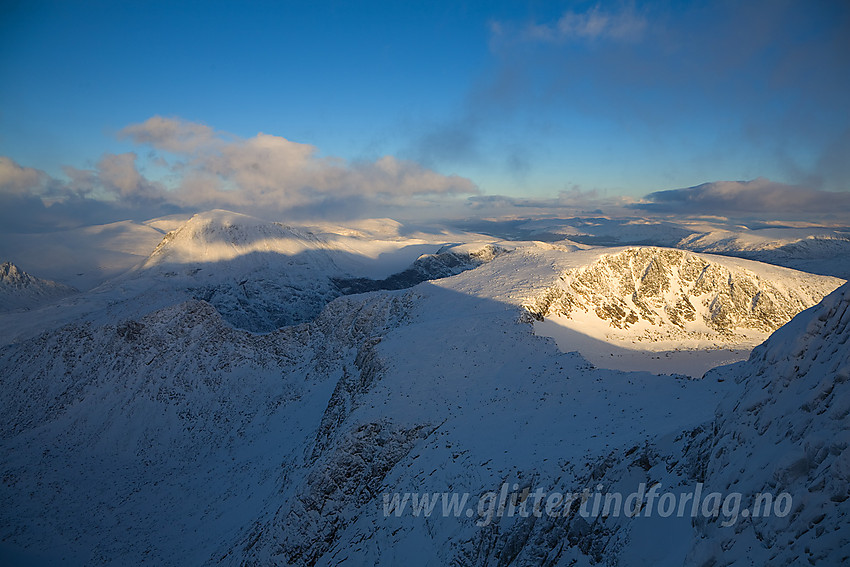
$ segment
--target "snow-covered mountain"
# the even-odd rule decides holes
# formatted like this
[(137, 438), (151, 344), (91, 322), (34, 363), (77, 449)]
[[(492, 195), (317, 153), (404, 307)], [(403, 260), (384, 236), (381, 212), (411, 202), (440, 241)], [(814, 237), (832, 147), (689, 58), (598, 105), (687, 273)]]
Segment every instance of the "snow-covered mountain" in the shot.
[(0, 319), (0, 344), (28, 338), (42, 331), (81, 319), (99, 324), (140, 317), (165, 307), (192, 299), (210, 302), (232, 326), (261, 333), (314, 319), (328, 302), (341, 295), (379, 289), (401, 289), (431, 279), (450, 276), (488, 261), (507, 250), (485, 236), (444, 231), (400, 233), (398, 223), (376, 221), (353, 228), (326, 226), (291, 226), (219, 209), (195, 215), (167, 234), (145, 260), (128, 271), (48, 313)]
[(313, 319), (325, 304), (339, 294), (328, 277), (341, 271), (335, 264), (327, 243), (309, 231), (225, 211), (197, 214), (176, 230), (168, 233), (147, 259), (135, 270), (120, 279), (119, 285), (128, 286), (138, 282), (148, 282), (155, 288), (210, 302), (234, 326), (255, 331), (267, 331)]
[[(805, 296), (827, 281), (743, 260), (717, 260), (670, 250), (609, 250), (565, 243), (507, 242), (474, 234), (408, 231), (384, 221), (352, 229), (281, 225), (218, 211), (199, 215), (168, 235), (149, 259), (127, 274), (49, 311), (32, 311), (31, 333), (0, 349), (0, 562), (84, 565), (156, 564), (161, 565), (683, 565), (716, 557), (722, 548), (735, 550), (722, 560), (741, 561), (749, 547), (762, 559), (766, 542), (791, 550), (778, 558), (796, 560), (806, 547), (783, 544), (811, 523), (807, 544), (813, 555), (838, 560), (848, 522), (839, 488), (845, 483), (845, 410), (839, 394), (847, 364), (846, 286), (780, 329), (747, 363), (719, 369), (698, 380), (650, 372), (623, 372), (595, 367), (576, 352), (561, 352), (551, 340), (538, 336), (523, 303), (541, 294), (569, 270), (583, 270), (588, 284), (613, 293), (627, 273), (649, 315), (677, 330), (661, 301), (687, 293), (696, 318), (713, 312), (694, 299), (698, 276), (680, 277), (702, 268), (705, 293), (723, 297), (761, 285), (774, 308), (730, 313), (751, 325), (771, 324)], [(505, 485), (565, 493), (603, 488), (628, 493), (655, 482), (684, 491), (703, 481), (710, 490), (788, 490), (802, 512), (762, 524), (742, 521), (729, 527), (688, 517), (583, 517), (577, 505), (556, 516), (502, 515), (482, 524), (478, 498)], [(444, 516), (386, 512), (384, 494), (469, 494), (469, 507)], [(256, 334), (235, 317), (267, 313), (287, 297), (302, 321)], [(649, 257), (658, 270), (643, 279), (638, 264)]]
[(77, 293), (77, 289), (55, 282), (35, 277), (21, 270), (14, 264), (8, 261), (0, 264), (0, 312), (19, 310), (28, 310)]
[(763, 229), (754, 233), (742, 231), (714, 230), (703, 233), (695, 233), (677, 242), (676, 247), (694, 251), (735, 256), (825, 275), (831, 275), (846, 279), (850, 278), (850, 232), (843, 230)]
[(745, 344), (754, 340), (758, 343), (801, 311), (815, 304), (843, 282), (836, 278), (820, 276), (749, 262), (736, 261), (716, 256), (704, 256), (673, 249), (641, 247), (603, 255), (589, 265), (566, 271), (557, 283), (526, 303), (526, 308), (538, 319), (557, 316), (567, 325), (603, 339), (648, 344), (674, 340), (681, 348), (713, 342), (725, 344)]
[(369, 273), (368, 260), (356, 258), (356, 239), (348, 237), (348, 246), (341, 245), (342, 236), (317, 234), (305, 228), (269, 222), (222, 210), (195, 216), (175, 231), (168, 233), (146, 261), (133, 273), (134, 277), (148, 279), (155, 278), (169, 288), (183, 288), (192, 298), (210, 302), (228, 322), (239, 328), (261, 332), (313, 320), (328, 302), (341, 295), (386, 289), (403, 289), (427, 280), (451, 276), (490, 260), (505, 250), (485, 243), (464, 247), (440, 245), (436, 253), (420, 255), (404, 270), (381, 279), (354, 276), (349, 272)]

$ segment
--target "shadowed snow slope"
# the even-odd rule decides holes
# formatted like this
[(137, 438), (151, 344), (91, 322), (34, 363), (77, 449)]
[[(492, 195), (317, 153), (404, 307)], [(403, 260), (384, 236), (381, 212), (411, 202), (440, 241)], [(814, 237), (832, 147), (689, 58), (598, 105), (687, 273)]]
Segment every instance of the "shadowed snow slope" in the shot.
[[(403, 289), (427, 280), (451, 276), (489, 261), (504, 250), (484, 243), (463, 246), (438, 244), (438, 253), (419, 256), (418, 250), (412, 252), (415, 260), (409, 269), (380, 280), (363, 277), (351, 277), (350, 272), (368, 273), (376, 250), (382, 244), (356, 235), (318, 234), (306, 228), (273, 223), (240, 214), (217, 210), (195, 216), (177, 230), (168, 234), (138, 271), (139, 276), (172, 279), (167, 285), (183, 285), (193, 298), (210, 302), (233, 326), (257, 332), (262, 332), (307, 321), (317, 316), (325, 304), (341, 295), (386, 289)], [(383, 249), (389, 253), (412, 244), (408, 242), (383, 241)], [(357, 248), (365, 248), (368, 252), (360, 257)]]
[(728, 399), (718, 408), (715, 429), (709, 448), (705, 482), (728, 492), (740, 492), (751, 499), (743, 505), (751, 506), (752, 494), (788, 492), (794, 499), (788, 516), (750, 518), (728, 529), (706, 519), (697, 524), (699, 535), (689, 560), (694, 564), (753, 565), (842, 565), (850, 560), (850, 420), (850, 284), (845, 284), (815, 307), (797, 316), (753, 351), (749, 361), (717, 371), (718, 375), (728, 375), (744, 386), (743, 394)]
[(227, 321), (237, 327), (255, 331), (265, 331), (306, 321), (318, 315), (322, 307), (339, 294), (328, 277), (339, 272), (325, 242), (309, 231), (225, 211), (212, 211), (196, 215), (178, 229), (167, 234), (160, 244), (139, 268), (121, 279), (121, 283), (137, 280), (155, 282), (156, 287), (184, 293), (188, 297), (204, 300), (216, 307)]

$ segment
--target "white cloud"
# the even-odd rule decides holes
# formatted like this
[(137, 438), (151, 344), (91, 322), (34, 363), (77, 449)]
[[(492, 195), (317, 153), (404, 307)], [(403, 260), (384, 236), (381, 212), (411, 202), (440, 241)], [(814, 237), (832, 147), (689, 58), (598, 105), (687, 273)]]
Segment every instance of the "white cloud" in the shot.
[(601, 10), (598, 5), (585, 13), (565, 12), (556, 24), (557, 38), (568, 40), (573, 39), (584, 39), (593, 40), (605, 38), (622, 41), (632, 41), (640, 38), (646, 26), (646, 20), (634, 11), (634, 7), (630, 6), (623, 11), (611, 13)]
[(207, 126), (178, 119), (155, 116), (142, 123), (130, 125), (121, 131), (120, 136), (152, 148), (145, 158), (157, 168), (170, 168), (169, 187), (147, 178), (137, 166), (138, 156), (134, 151), (120, 154), (104, 153), (90, 170), (64, 165), (65, 179), (57, 179), (40, 170), (22, 166), (7, 157), (0, 157), (0, 197), (11, 206), (32, 212), (43, 226), (62, 211), (62, 226), (75, 226), (73, 217), (88, 220), (87, 206), (101, 218), (111, 212), (122, 218), (148, 212), (163, 214), (177, 210), (190, 211), (221, 207), (258, 214), (280, 217), (303, 215), (314, 217), (372, 215), (406, 207), (414, 208), (431, 207), (438, 200), (478, 193), (477, 187), (468, 179), (454, 175), (443, 175), (411, 161), (385, 156), (373, 161), (348, 162), (339, 158), (321, 156), (314, 146), (263, 133), (246, 139), (214, 130)]
[(0, 156), (0, 192), (7, 194), (20, 195), (32, 193), (36, 191), (40, 191), (48, 176), (43, 172), (33, 168), (21, 166), (9, 158)]
[(94, 224), (99, 224), (132, 218), (139, 220), (180, 212), (179, 208), (165, 201), (163, 187), (148, 180), (136, 169), (134, 153), (118, 154), (103, 154), (94, 169), (79, 169), (69, 166), (63, 167), (65, 178), (57, 179), (38, 169), (21, 166), (10, 158), (0, 156), (0, 232), (36, 232), (65, 229)]
[(139, 172), (136, 166), (137, 156), (133, 151), (121, 154), (104, 153), (98, 161), (94, 169), (84, 170), (69, 166), (62, 168), (68, 181), (52, 180), (50, 184), (50, 190), (42, 196), (52, 201), (62, 200), (68, 198), (79, 198), (111, 201), (130, 206), (136, 204), (141, 200), (150, 200), (159, 201), (164, 199), (166, 195), (161, 185), (148, 180)]
[(211, 144), (216, 140), (215, 132), (208, 126), (179, 119), (155, 116), (142, 123), (128, 126), (122, 130), (121, 136), (129, 139), (138, 144), (148, 144), (170, 152), (180, 153), (191, 152)]
[(615, 10), (607, 10), (596, 5), (584, 11), (567, 10), (555, 21), (538, 23), (533, 22), (518, 28), (499, 22), (490, 23), (491, 43), (516, 41), (527, 42), (558, 43), (586, 41), (602, 41), (633, 42), (641, 39), (644, 35), (648, 25), (646, 17), (639, 13), (632, 4), (626, 4)]
[(159, 185), (149, 181), (139, 173), (136, 167), (137, 154), (131, 152), (120, 154), (104, 154), (97, 164), (100, 182), (104, 185), (107, 190), (115, 193), (123, 198), (162, 198), (162, 189)]
[(260, 133), (251, 138), (245, 139), (212, 130), (205, 126), (170, 118), (154, 117), (145, 122), (128, 126), (120, 135), (175, 155), (186, 162), (180, 168), (182, 179), (180, 185), (168, 194), (169, 199), (181, 205), (206, 207), (219, 206), (283, 211), (322, 202), (355, 198), (371, 198), (383, 201), (432, 195), (474, 194), (479, 190), (470, 180), (454, 175), (444, 175), (423, 167), (416, 163), (385, 156), (373, 162), (350, 163), (338, 158), (321, 156), (314, 146), (291, 141), (279, 136)]
[(8, 157), (0, 157), (0, 192), (7, 195), (25, 197), (36, 197), (50, 203), (72, 199), (126, 200), (143, 198), (148, 199), (160, 199), (162, 195), (162, 187), (146, 179), (136, 168), (137, 154), (131, 152), (122, 154), (105, 153), (101, 156), (94, 169), (84, 170), (69, 166), (62, 167), (67, 179), (55, 179), (42, 170), (23, 166)]

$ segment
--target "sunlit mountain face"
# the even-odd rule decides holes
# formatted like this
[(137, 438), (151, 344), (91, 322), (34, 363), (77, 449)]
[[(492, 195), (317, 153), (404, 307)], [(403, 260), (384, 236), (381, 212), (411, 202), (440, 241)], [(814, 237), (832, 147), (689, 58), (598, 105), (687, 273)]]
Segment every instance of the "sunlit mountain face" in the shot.
[(562, 3), (372, 3), (128, 4), (12, 3), (0, 19), (0, 495), (0, 565), (664, 565), (844, 565), (850, 548), (848, 438), (850, 211), (848, 123), (850, 7), (840, 2), (751, 2), (745, 6), (639, 3)]

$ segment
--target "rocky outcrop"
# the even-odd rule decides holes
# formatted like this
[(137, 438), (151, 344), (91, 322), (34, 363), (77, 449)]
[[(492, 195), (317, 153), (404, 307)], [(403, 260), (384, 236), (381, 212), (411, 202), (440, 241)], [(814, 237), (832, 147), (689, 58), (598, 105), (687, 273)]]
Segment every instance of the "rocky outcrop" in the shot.
[(267, 524), (258, 526), (243, 539), (235, 558), (221, 557), (222, 564), (243, 564), (308, 566), (316, 564), (317, 560), (334, 545), (348, 518), (355, 517), (361, 507), (370, 504), (375, 505), (384, 477), (408, 453), (415, 443), (426, 437), (433, 427), (422, 425), (405, 428), (388, 422), (361, 424), (342, 436), (331, 453), (313, 466), (305, 480), (295, 491), (294, 499), (286, 503)]
[(786, 323), (796, 314), (813, 305), (842, 282), (834, 278), (815, 276), (786, 270), (785, 281), (740, 267), (726, 265), (695, 254), (679, 250), (655, 248), (630, 248), (618, 253), (604, 255), (590, 265), (565, 272), (557, 284), (524, 304), (526, 309), (540, 321), (546, 316), (559, 315), (570, 318), (583, 313), (593, 315), (616, 332), (644, 332), (657, 339), (691, 336), (730, 335), (746, 329), (768, 334)]
[(480, 249), (469, 252), (455, 252), (445, 251), (421, 256), (408, 269), (380, 280), (365, 278), (333, 278), (333, 282), (343, 294), (351, 294), (382, 290), (394, 290), (408, 288), (425, 281), (449, 277), (474, 268), (493, 260), (508, 250), (494, 245), (487, 245)]

